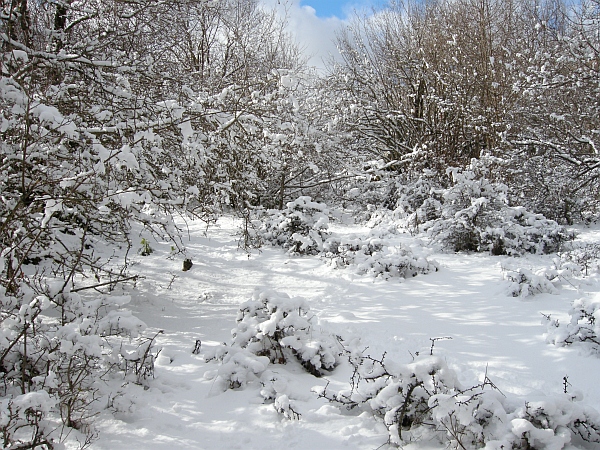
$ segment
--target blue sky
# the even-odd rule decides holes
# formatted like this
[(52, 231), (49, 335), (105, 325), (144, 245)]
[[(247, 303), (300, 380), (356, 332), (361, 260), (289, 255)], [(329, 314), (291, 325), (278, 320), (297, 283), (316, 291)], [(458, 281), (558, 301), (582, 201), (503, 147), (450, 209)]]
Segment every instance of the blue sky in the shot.
[(316, 16), (322, 18), (329, 18), (334, 16), (341, 19), (345, 19), (356, 7), (358, 9), (371, 6), (378, 3), (382, 3), (382, 0), (304, 0), (300, 0), (300, 6), (311, 6), (316, 12)]
[(320, 69), (325, 66), (324, 62), (332, 55), (337, 55), (335, 41), (336, 33), (348, 24), (354, 10), (369, 10), (374, 5), (382, 5), (386, 0), (259, 0), (268, 8), (273, 8), (281, 13), (287, 22), (287, 29), (292, 35), (295, 41), (300, 44), (308, 58), (308, 63)]
[(317, 17), (325, 18), (335, 16), (339, 18), (345, 18), (344, 6), (349, 2), (346, 0), (303, 0), (299, 3), (303, 6), (310, 6), (315, 9)]

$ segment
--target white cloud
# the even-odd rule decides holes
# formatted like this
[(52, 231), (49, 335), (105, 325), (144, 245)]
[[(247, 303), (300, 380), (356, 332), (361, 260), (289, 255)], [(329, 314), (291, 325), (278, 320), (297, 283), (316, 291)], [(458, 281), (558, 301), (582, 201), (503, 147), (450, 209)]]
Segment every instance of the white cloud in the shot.
[(336, 31), (343, 27), (347, 22), (336, 17), (324, 18), (317, 17), (315, 9), (310, 6), (300, 6), (300, 0), (260, 0), (268, 7), (275, 7), (283, 14), (286, 8), (288, 9), (288, 28), (309, 57), (309, 64), (323, 70), (325, 66), (324, 61), (328, 59), (331, 55), (337, 56), (337, 50), (334, 41)]

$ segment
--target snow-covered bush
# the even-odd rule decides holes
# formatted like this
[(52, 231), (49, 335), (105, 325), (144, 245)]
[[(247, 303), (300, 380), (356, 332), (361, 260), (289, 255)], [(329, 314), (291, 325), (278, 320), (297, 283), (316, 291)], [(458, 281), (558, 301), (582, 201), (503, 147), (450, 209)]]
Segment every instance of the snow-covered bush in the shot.
[(334, 267), (341, 268), (348, 267), (360, 274), (367, 274), (377, 277), (387, 278), (396, 277), (406, 278), (413, 277), (419, 274), (426, 274), (439, 269), (436, 262), (427, 260), (424, 254), (417, 254), (410, 248), (402, 246), (387, 246), (381, 239), (376, 238), (340, 240), (332, 238), (325, 242), (324, 247), (325, 252), (324, 256), (330, 260)]
[(581, 272), (583, 276), (587, 276), (600, 273), (600, 244), (583, 244), (583, 245), (573, 242), (571, 245), (572, 248), (560, 255), (561, 261), (561, 267), (563, 267), (574, 272)]
[(457, 387), (456, 374), (450, 370), (442, 359), (435, 357), (420, 358), (410, 365), (396, 365), (385, 361), (385, 354), (380, 360), (354, 352), (348, 355), (350, 362), (354, 369), (352, 383), (350, 389), (340, 391), (336, 393), (330, 392), (328, 386), (317, 390), (319, 396), (338, 404), (346, 410), (368, 411), (381, 418), (389, 431), (390, 444), (400, 444), (403, 439), (403, 431), (417, 428), (431, 420), (429, 401), (433, 394), (450, 392)]
[(419, 234), (422, 225), (433, 220), (440, 218), (442, 213), (442, 191), (439, 178), (433, 171), (425, 170), (421, 176), (415, 181), (403, 183), (398, 183), (395, 194), (396, 200), (394, 207), (393, 214), (402, 227), (414, 234)]
[(546, 254), (558, 252), (565, 241), (572, 240), (574, 236), (558, 223), (539, 214), (534, 214), (521, 207), (504, 207), (500, 212), (500, 221), (489, 225), (481, 234), (481, 245), (484, 249), (488, 249), (494, 254), (502, 254), (517, 255), (525, 253)]
[(250, 383), (261, 379), (270, 364), (269, 358), (265, 356), (259, 356), (247, 349), (236, 346), (220, 345), (206, 357), (207, 361), (219, 361), (219, 369), (207, 371), (205, 375), (207, 379), (215, 379), (219, 385), (220, 390), (233, 389), (241, 388)]
[(208, 360), (218, 360), (221, 365), (217, 371), (208, 373), (208, 377), (219, 378), (224, 386), (231, 388), (241, 387), (251, 381), (259, 379), (270, 364), (285, 364), (291, 361), (296, 361), (310, 374), (319, 377), (333, 370), (339, 364), (340, 346), (336, 339), (319, 328), (317, 318), (309, 313), (309, 307), (303, 298), (291, 298), (287, 295), (270, 291), (262, 291), (256, 290), (252, 299), (241, 304), (237, 319), (237, 326), (232, 331), (232, 344), (219, 346), (214, 354), (208, 355)]
[(584, 346), (590, 350), (595, 354), (600, 354), (600, 296), (598, 294), (591, 298), (584, 298), (577, 300), (573, 303), (569, 313), (570, 318), (569, 323), (563, 324), (549, 316), (544, 316), (548, 326), (547, 341), (558, 346), (565, 346), (577, 343)]
[(491, 182), (486, 178), (470, 170), (460, 171), (456, 169), (448, 169), (448, 174), (452, 177), (453, 186), (442, 191), (442, 206), (441, 217), (428, 223), (425, 228), (433, 240), (455, 251), (481, 251), (481, 234), (485, 228), (491, 224), (498, 222), (499, 211), (504, 207), (507, 188), (501, 184)]
[(293, 406), (293, 396), (288, 388), (289, 383), (285, 376), (270, 369), (271, 364), (286, 364), (294, 361), (298, 363), (309, 373), (318, 377), (330, 372), (339, 364), (341, 351), (339, 342), (335, 337), (324, 332), (318, 326), (316, 317), (311, 316), (305, 300), (270, 291), (262, 291), (256, 290), (252, 300), (242, 303), (238, 315), (236, 328), (232, 330), (232, 343), (220, 345), (206, 356), (207, 361), (216, 361), (220, 364), (217, 369), (206, 372), (205, 377), (214, 380), (220, 390), (241, 388), (251, 383), (261, 383), (261, 395), (266, 402), (272, 403), (276, 411), (288, 419), (300, 419), (300, 414)]
[(49, 412), (56, 407), (57, 401), (56, 397), (49, 395), (47, 391), (41, 389), (37, 391), (0, 399), (0, 440), (5, 448), (54, 448), (56, 436), (52, 436), (52, 429), (57, 425), (48, 419)]
[(288, 381), (284, 376), (269, 369), (271, 362), (267, 356), (259, 356), (247, 349), (235, 346), (221, 345), (215, 349), (213, 353), (207, 356), (208, 361), (219, 361), (219, 367), (215, 370), (206, 371), (205, 377), (215, 381), (218, 390), (223, 391), (230, 389), (239, 389), (251, 383), (257, 383), (261, 385), (260, 394), (266, 403), (272, 403), (277, 412), (288, 419), (299, 419), (300, 415), (293, 407), (288, 386)]
[(499, 392), (493, 382), (486, 376), (483, 382), (470, 388), (464, 388), (459, 385), (456, 374), (442, 358), (431, 356), (419, 356), (410, 364), (395, 364), (385, 360), (385, 355), (378, 360), (355, 350), (347, 350), (348, 361), (354, 369), (349, 389), (332, 393), (328, 386), (316, 388), (318, 395), (348, 411), (354, 411), (356, 415), (366, 411), (380, 418), (389, 430), (389, 444), (399, 446), (408, 441), (436, 439), (450, 447), (466, 449), (486, 448), (491, 449), (528, 449), (533, 448), (562, 449), (575, 438), (594, 443), (600, 443), (600, 415), (594, 410), (574, 402), (574, 398), (568, 395), (527, 399), (506, 396)]
[(9, 294), (0, 286), (0, 368), (2, 416), (0, 423), (0, 434), (4, 446), (30, 448), (45, 445), (49, 448), (62, 440), (56, 421), (61, 420), (64, 426), (81, 431), (86, 441), (94, 436), (92, 419), (103, 398), (112, 394), (106, 392), (106, 381), (111, 377), (142, 384), (153, 372), (153, 338), (141, 341), (141, 346), (137, 347), (136, 340), (145, 327), (144, 323), (123, 308), (131, 299), (127, 296), (96, 296), (87, 298), (75, 292), (64, 291), (60, 280), (52, 280), (44, 288), (46, 295), (39, 295), (22, 287), (20, 299)]
[(263, 242), (283, 247), (291, 254), (316, 254), (323, 250), (323, 241), (328, 235), (327, 231), (329, 222), (329, 210), (325, 204), (311, 201), (310, 197), (302, 196), (286, 205), (285, 210), (269, 210), (260, 218), (261, 222), (258, 232)]
[(527, 297), (543, 293), (556, 294), (557, 290), (551, 281), (554, 277), (555, 271), (548, 272), (543, 270), (534, 273), (530, 270), (522, 268), (518, 269), (505, 272), (504, 277), (509, 283), (508, 292), (512, 297)]
[(563, 227), (539, 214), (534, 214), (521, 207), (509, 207), (506, 198), (507, 187), (500, 183), (491, 182), (484, 176), (470, 170), (460, 171), (453, 169), (448, 171), (452, 175), (453, 185), (442, 193), (442, 210), (441, 217), (425, 224), (425, 228), (432, 241), (454, 251), (474, 251), (489, 252), (495, 255), (517, 255), (525, 253), (550, 253), (557, 252), (563, 242), (573, 238)]

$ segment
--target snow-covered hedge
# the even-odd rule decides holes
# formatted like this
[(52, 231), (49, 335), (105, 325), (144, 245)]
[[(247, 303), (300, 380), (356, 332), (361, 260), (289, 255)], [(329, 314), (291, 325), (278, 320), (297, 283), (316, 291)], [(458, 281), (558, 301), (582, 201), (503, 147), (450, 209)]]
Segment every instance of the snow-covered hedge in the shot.
[(556, 294), (557, 290), (551, 280), (555, 278), (555, 271), (551, 271), (541, 270), (534, 273), (530, 270), (522, 268), (518, 268), (520, 269), (507, 271), (504, 275), (505, 279), (509, 282), (508, 293), (514, 297), (527, 297), (543, 293)]
[(312, 201), (310, 197), (302, 196), (286, 205), (285, 210), (270, 210), (264, 213), (260, 219), (261, 223), (258, 227), (258, 234), (263, 242), (283, 247), (291, 254), (316, 254), (323, 250), (323, 242), (328, 235), (327, 231), (329, 223), (329, 210), (325, 204)]
[(596, 294), (593, 298), (583, 298), (575, 301), (569, 311), (570, 321), (564, 324), (560, 323), (549, 316), (545, 316), (548, 327), (547, 341), (558, 346), (565, 346), (577, 343), (584, 346), (597, 355), (600, 354), (600, 294)]
[(561, 262), (561, 267), (579, 273), (584, 276), (596, 275), (600, 273), (600, 244), (594, 244), (573, 242), (570, 249), (560, 255)]
[(370, 237), (365, 239), (358, 238), (345, 240), (331, 238), (324, 243), (325, 256), (335, 267), (340, 268), (348, 267), (360, 274), (367, 274), (377, 277), (387, 278), (396, 277), (406, 278), (413, 277), (419, 274), (426, 274), (439, 269), (437, 263), (433, 261), (428, 261), (423, 252), (419, 254), (409, 248), (402, 246), (388, 246), (379, 238)]
[(545, 254), (558, 252), (564, 242), (573, 239), (573, 235), (555, 221), (547, 219), (539, 214), (534, 214), (521, 207), (506, 207), (501, 209), (498, 223), (493, 223), (487, 226), (481, 234), (481, 246), (495, 254), (519, 255), (524, 253)]
[(554, 221), (547, 219), (539, 214), (534, 214), (521, 207), (509, 207), (506, 198), (507, 187), (500, 183), (494, 183), (472, 171), (461, 171), (453, 169), (448, 172), (452, 175), (453, 185), (442, 193), (442, 208), (441, 217), (427, 223), (424, 227), (433, 242), (453, 251), (474, 251), (489, 252), (496, 255), (519, 255), (525, 253), (551, 253), (559, 251), (563, 242), (573, 238), (564, 228)]
[(256, 290), (252, 299), (241, 304), (238, 314), (236, 328), (232, 330), (232, 344), (219, 346), (213, 355), (208, 355), (208, 360), (218, 360), (221, 364), (218, 370), (206, 373), (209, 378), (217, 378), (223, 388), (237, 388), (260, 378), (267, 369), (270, 364), (285, 364), (291, 361), (296, 361), (308, 372), (318, 377), (333, 370), (339, 364), (340, 346), (335, 337), (324, 332), (318, 327), (317, 318), (309, 313), (309, 307), (303, 298), (291, 298), (284, 294), (271, 291), (262, 291)]
[[(67, 290), (61, 280), (46, 279), (45, 295), (36, 295), (33, 291), (22, 289), (23, 297), (17, 298), (0, 287), (0, 440), (6, 448), (55, 448), (63, 439), (66, 426), (76, 435), (80, 431), (83, 441), (91, 440), (94, 435), (93, 418), (99, 409), (110, 403), (119, 390), (122, 394), (124, 383), (147, 384), (147, 380), (153, 377), (156, 353), (153, 348), (155, 337), (145, 339), (140, 335), (147, 326), (123, 307), (130, 301), (130, 297), (105, 295), (89, 298)], [(108, 379), (118, 380), (118, 388), (109, 384)]]
[(316, 389), (319, 396), (339, 405), (342, 409), (356, 413), (368, 412), (380, 418), (389, 430), (389, 444), (396, 446), (415, 440), (437, 440), (451, 448), (474, 449), (478, 448), (495, 449), (561, 449), (576, 439), (600, 444), (600, 417), (596, 411), (575, 402), (573, 397), (566, 394), (553, 397), (542, 397), (526, 399), (502, 394), (488, 377), (476, 387), (464, 388), (459, 385), (456, 374), (443, 359), (433, 356), (419, 356), (410, 364), (395, 364), (385, 360), (385, 355), (378, 360), (359, 351), (348, 351), (348, 359), (354, 369), (350, 388), (333, 393), (328, 386)]

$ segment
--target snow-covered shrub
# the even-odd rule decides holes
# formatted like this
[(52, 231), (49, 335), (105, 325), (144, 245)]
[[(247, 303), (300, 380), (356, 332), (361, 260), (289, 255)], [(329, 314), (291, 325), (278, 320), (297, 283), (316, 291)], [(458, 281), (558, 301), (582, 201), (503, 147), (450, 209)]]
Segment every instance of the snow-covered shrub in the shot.
[(385, 360), (385, 354), (380, 360), (355, 353), (348, 356), (354, 370), (352, 382), (350, 389), (332, 393), (326, 387), (317, 389), (318, 395), (338, 404), (347, 410), (366, 410), (381, 418), (389, 431), (390, 443), (401, 444), (403, 437), (403, 431), (417, 428), (431, 420), (429, 401), (434, 393), (449, 392), (457, 386), (456, 375), (450, 370), (442, 359), (435, 357), (420, 358), (413, 363), (405, 365), (388, 364)]
[(433, 171), (425, 171), (416, 181), (399, 184), (395, 192), (396, 198), (395, 208), (393, 212), (394, 216), (401, 223), (404, 228), (409, 230), (414, 234), (419, 234), (421, 225), (434, 220), (440, 218), (442, 213), (442, 191), (438, 177)]
[(499, 211), (505, 206), (505, 200), (507, 189), (505, 185), (494, 183), (470, 170), (460, 171), (456, 169), (447, 169), (454, 185), (442, 192), (442, 206), (441, 217), (428, 223), (425, 228), (434, 241), (443, 245), (455, 251), (481, 251), (481, 233), (489, 225), (498, 222)]
[(561, 266), (575, 272), (579, 271), (585, 276), (600, 273), (600, 244), (589, 244), (577, 245), (576, 243), (572, 243), (572, 248), (560, 255), (561, 261)]
[[(105, 382), (110, 376), (141, 384), (153, 371), (152, 339), (147, 340), (136, 350), (135, 341), (146, 326), (129, 311), (122, 309), (131, 299), (127, 296), (97, 296), (86, 298), (75, 292), (63, 291), (59, 280), (49, 280), (44, 289), (47, 295), (39, 295), (21, 288), (22, 298), (7, 295), (5, 288), (0, 287), (0, 377), (3, 414), (0, 423), (0, 435), (5, 446), (38, 446), (61, 442), (60, 433), (56, 434), (58, 419), (64, 426), (82, 431), (84, 441), (94, 437), (92, 420), (105, 393)], [(127, 347), (132, 347), (134, 351), (127, 353)], [(27, 402), (27, 408), (20, 407)]]
[(563, 253), (553, 259), (553, 267), (544, 269), (544, 273), (547, 279), (553, 281), (564, 280), (568, 281), (575, 278), (581, 278), (584, 274), (585, 268), (565, 257)]
[(271, 362), (267, 356), (259, 356), (247, 349), (235, 346), (221, 345), (215, 349), (213, 353), (207, 357), (208, 361), (219, 361), (219, 367), (215, 370), (208, 370), (205, 375), (206, 379), (214, 380), (219, 391), (224, 391), (228, 389), (239, 389), (253, 382), (261, 384), (260, 394), (266, 403), (272, 403), (276, 411), (287, 419), (299, 419), (300, 415), (293, 407), (287, 381), (282, 375), (269, 369)]
[(44, 448), (53, 449), (56, 441), (52, 434), (52, 429), (57, 425), (48, 419), (49, 412), (56, 408), (57, 398), (51, 395), (45, 390), (41, 389), (37, 391), (0, 399), (0, 441), (4, 448)]
[(484, 447), (490, 449), (528, 449), (533, 448), (562, 449), (575, 437), (591, 443), (600, 443), (600, 415), (594, 410), (574, 402), (574, 398), (568, 395), (530, 399), (506, 396), (499, 392), (487, 375), (482, 383), (466, 389), (459, 385), (456, 374), (442, 358), (431, 356), (419, 356), (411, 364), (395, 364), (385, 360), (385, 355), (379, 360), (355, 350), (347, 350), (348, 359), (354, 370), (349, 389), (332, 393), (328, 386), (316, 388), (318, 395), (348, 411), (353, 411), (357, 414), (367, 411), (380, 418), (389, 430), (389, 444), (399, 446), (408, 441), (436, 439), (452, 448), (473, 449)]
[(499, 222), (490, 224), (481, 234), (481, 244), (483, 248), (487, 248), (494, 254), (502, 254), (517, 255), (525, 253), (546, 254), (558, 252), (565, 241), (572, 240), (574, 236), (558, 223), (539, 214), (534, 214), (521, 207), (503, 207), (500, 212)]
[(338, 341), (318, 327), (317, 318), (311, 315), (306, 301), (301, 298), (291, 298), (287, 295), (270, 291), (262, 291), (256, 290), (252, 299), (241, 304), (237, 319), (237, 326), (232, 331), (232, 344), (220, 346), (213, 355), (209, 355), (207, 359), (220, 361), (221, 367), (215, 372), (211, 372), (207, 375), (213, 378), (217, 377), (224, 381), (227, 387), (234, 388), (242, 386), (261, 377), (269, 364), (285, 364), (291, 361), (297, 361), (308, 372), (318, 377), (333, 370), (339, 363), (340, 350)]
[(450, 172), (454, 185), (442, 192), (442, 210), (441, 217), (425, 224), (425, 228), (432, 241), (454, 251), (476, 251), (489, 252), (495, 255), (518, 255), (524, 253), (549, 253), (558, 252), (562, 243), (573, 237), (563, 227), (539, 214), (534, 214), (521, 207), (509, 207), (506, 198), (507, 187), (500, 183), (491, 182), (484, 176), (470, 170), (462, 171), (453, 168)]
[(556, 294), (557, 290), (550, 280), (554, 278), (554, 271), (547, 272), (543, 270), (534, 273), (530, 270), (522, 268), (518, 268), (520, 269), (507, 271), (504, 275), (505, 279), (509, 282), (508, 293), (514, 297), (527, 297), (543, 293)]
[(323, 242), (328, 235), (327, 231), (329, 222), (329, 210), (325, 204), (311, 201), (310, 197), (302, 196), (286, 205), (285, 210), (268, 210), (260, 219), (262, 223), (258, 231), (263, 242), (283, 247), (291, 254), (317, 254), (322, 250)]
[(426, 274), (439, 269), (435, 261), (428, 261), (423, 254), (418, 255), (410, 248), (402, 246), (387, 246), (378, 238), (339, 240), (333, 238), (326, 241), (324, 245), (325, 255), (335, 267), (342, 268), (349, 267), (356, 272), (362, 274), (367, 274), (377, 277), (387, 278), (396, 277), (406, 278), (413, 277), (419, 274)]
[(289, 388), (290, 380), (287, 379), (280, 374), (267, 370), (262, 376), (260, 381), (262, 386), (260, 393), (265, 402), (272, 402), (275, 410), (284, 417), (290, 420), (296, 420), (300, 419), (301, 415), (294, 407), (293, 402), (293, 396)]
[(591, 298), (584, 298), (576, 300), (573, 304), (569, 312), (570, 319), (569, 323), (562, 324), (548, 316), (545, 316), (548, 327), (547, 341), (558, 346), (565, 346), (577, 343), (583, 345), (596, 354), (600, 354), (600, 296), (598, 294)]
[[(124, 373), (126, 378), (137, 384), (147, 386), (150, 379), (154, 378), (155, 362), (161, 350), (155, 350), (154, 344), (157, 336), (163, 333), (161, 329), (152, 337), (139, 338), (128, 345), (125, 343), (121, 343), (119, 352), (120, 362), (120, 368)], [(130, 350), (128, 347), (132, 347)]]
[(267, 369), (270, 363), (269, 357), (263, 356), (259, 356), (247, 349), (236, 346), (221, 345), (216, 348), (213, 353), (207, 356), (207, 361), (218, 361), (219, 365), (218, 369), (205, 372), (206, 379), (215, 379), (219, 384), (220, 390), (233, 389), (240, 388), (254, 381), (260, 380), (263, 374)]

